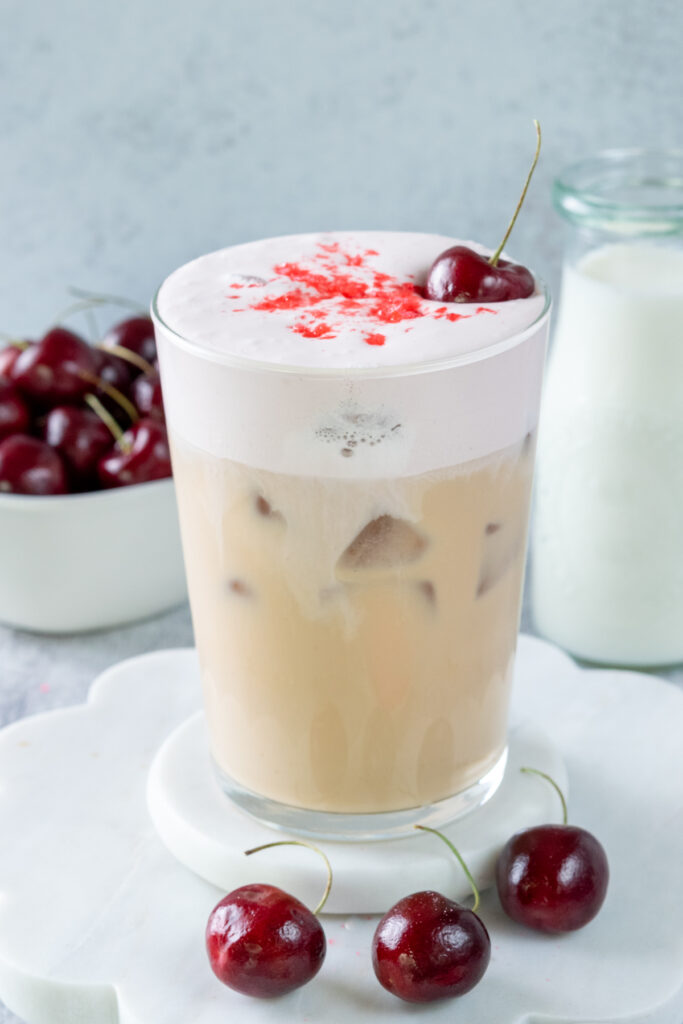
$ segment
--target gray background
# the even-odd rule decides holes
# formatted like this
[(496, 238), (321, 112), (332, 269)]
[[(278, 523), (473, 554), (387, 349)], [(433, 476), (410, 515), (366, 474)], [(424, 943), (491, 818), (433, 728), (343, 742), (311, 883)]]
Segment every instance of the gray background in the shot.
[[(320, 228), (376, 227), (445, 232), (496, 244), (511, 213), (533, 149), (532, 116), (543, 122), (545, 151), (510, 249), (556, 284), (562, 243), (560, 226), (548, 203), (551, 179), (563, 164), (607, 145), (682, 145), (683, 7), (677, 0), (410, 0), (116, 0), (0, 0), (0, 330), (30, 336), (43, 329), (63, 306), (68, 284), (121, 293), (144, 302), (166, 272), (203, 251), (259, 236)], [(123, 656), (192, 642), (188, 611), (182, 609), (156, 620), (110, 633), (55, 639), (37, 638), (0, 627), (0, 722), (82, 699), (95, 673)], [(16, 1019), (0, 1010), (2, 1024)]]
[(532, 117), (539, 117), (545, 130), (544, 153), (527, 209), (516, 230), (510, 251), (555, 281), (561, 233), (548, 201), (550, 181), (562, 164), (603, 146), (681, 143), (683, 5), (677, 0), (207, 0), (0, 0), (0, 329), (20, 333), (42, 330), (63, 306), (67, 284), (120, 292), (146, 302), (164, 274), (203, 251), (259, 236), (320, 228), (380, 227), (445, 232), (496, 244), (515, 203), (533, 148)]

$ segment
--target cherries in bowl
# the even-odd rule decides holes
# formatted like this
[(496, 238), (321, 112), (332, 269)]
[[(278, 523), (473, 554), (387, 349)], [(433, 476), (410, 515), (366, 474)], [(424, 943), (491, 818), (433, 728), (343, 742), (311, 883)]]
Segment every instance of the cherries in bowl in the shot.
[[(184, 601), (186, 593), (173, 481), (156, 369), (135, 351), (130, 360), (90, 344), (76, 331), (57, 325), (33, 342), (19, 341), (0, 346), (0, 565), (0, 622), (39, 632), (73, 632), (113, 626), (157, 613)], [(124, 473), (104, 475), (100, 466), (132, 457), (136, 464), (130, 481)], [(133, 383), (148, 374), (150, 383), (143, 388), (152, 417), (136, 406)], [(152, 354), (153, 336), (150, 318), (136, 317), (136, 339), (143, 337), (141, 322), (146, 321), (145, 353)]]

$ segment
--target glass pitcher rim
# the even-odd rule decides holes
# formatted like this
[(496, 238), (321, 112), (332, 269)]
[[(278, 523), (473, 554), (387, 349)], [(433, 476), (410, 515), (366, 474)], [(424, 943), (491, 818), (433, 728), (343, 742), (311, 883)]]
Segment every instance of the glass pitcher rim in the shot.
[[(636, 233), (668, 234), (683, 231), (683, 149), (660, 147), (604, 149), (564, 167), (555, 179), (553, 187), (553, 203), (557, 211), (571, 223), (604, 229), (623, 234)], [(634, 196), (639, 190), (643, 193), (638, 200)]]

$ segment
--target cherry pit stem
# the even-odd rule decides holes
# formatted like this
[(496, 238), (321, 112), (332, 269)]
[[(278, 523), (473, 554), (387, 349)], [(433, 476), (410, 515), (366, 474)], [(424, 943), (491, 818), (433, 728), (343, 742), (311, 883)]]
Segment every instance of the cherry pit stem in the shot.
[(258, 846), (245, 851), (246, 856), (271, 848), (290, 845), (303, 847), (311, 850), (317, 854), (324, 860), (327, 871), (327, 883), (322, 897), (318, 904), (312, 912), (316, 916), (321, 912), (327, 900), (331, 890), (333, 877), (330, 861), (324, 852), (311, 844), (295, 840), (285, 840), (268, 843)]
[(113, 295), (101, 295), (72, 285), (68, 290), (70, 294), (83, 303), (87, 303), (89, 306), (98, 305), (117, 305), (131, 310), (140, 315), (146, 314), (144, 307), (139, 303), (124, 297)]
[(28, 347), (28, 342), (17, 338), (0, 330), (0, 339), (7, 342), (9, 346), (11, 346), (22, 349), (22, 350)]
[(149, 361), (135, 352), (122, 346), (111, 344), (107, 344), (106, 346), (100, 345), (99, 348), (111, 355), (114, 355), (133, 365), (147, 375), (151, 375), (155, 372), (153, 367)]
[(472, 909), (472, 913), (477, 911), (480, 901), (480, 896), (478, 888), (470, 871), (460, 853), (454, 845), (444, 834), (437, 830), (424, 825), (415, 825), (414, 827), (419, 830), (431, 833), (439, 837), (449, 848), (455, 856), (460, 864), (471, 886), (474, 896), (474, 903)]
[(81, 370), (79, 376), (88, 383), (98, 388), (106, 394), (121, 407), (133, 423), (137, 422), (139, 418), (138, 411), (133, 403), (117, 388), (108, 382), (97, 376)]
[(562, 825), (567, 825), (568, 819), (568, 813), (566, 800), (564, 795), (559, 786), (551, 776), (537, 769), (526, 767), (522, 767), (520, 771), (527, 774), (534, 774), (541, 777), (552, 785), (558, 795), (561, 802), (563, 817)]
[(512, 231), (519, 213), (523, 204), (534, 172), (539, 158), (541, 146), (541, 129), (538, 120), (534, 119), (534, 123), (537, 135), (537, 140), (535, 153), (531, 167), (528, 173), (524, 187), (511, 220), (500, 244), (488, 261), (490, 265), (495, 267), (508, 240)]
[(126, 446), (121, 444), (124, 432), (113, 416), (109, 412), (97, 396), (91, 393), (88, 393), (83, 396), (83, 400), (108, 428), (112, 434), (116, 442), (123, 450)]

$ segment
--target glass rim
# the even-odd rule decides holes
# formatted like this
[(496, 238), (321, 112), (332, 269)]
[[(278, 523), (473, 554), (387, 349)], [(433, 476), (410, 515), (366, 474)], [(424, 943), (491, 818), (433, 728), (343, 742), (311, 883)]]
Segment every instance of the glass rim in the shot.
[[(278, 373), (326, 379), (380, 379), (407, 376), (453, 368), (491, 358), (517, 346), (530, 337), (549, 316), (552, 305), (552, 296), (544, 280), (532, 272), (538, 291), (544, 298), (543, 307), (535, 319), (522, 330), (483, 348), (452, 356), (442, 357), (432, 360), (373, 367), (324, 367), (270, 362), (206, 348), (197, 342), (181, 334), (165, 322), (158, 309), (158, 299), (166, 279), (158, 287), (151, 302), (150, 311), (154, 323), (168, 333), (178, 347), (199, 358), (232, 368), (267, 374)], [(493, 307), (501, 303), (490, 303)]]
[[(555, 179), (553, 185), (553, 202), (556, 210), (570, 221), (592, 220), (596, 224), (601, 217), (606, 226), (617, 220), (625, 224), (649, 224), (660, 230), (674, 230), (683, 223), (683, 148), (642, 148), (612, 148), (599, 151), (592, 155), (565, 166)], [(624, 171), (624, 179), (618, 183), (623, 187), (646, 187), (670, 191), (673, 197), (678, 191), (680, 198), (667, 202), (649, 202), (615, 198), (604, 193), (604, 186), (616, 180), (608, 178), (608, 172)]]

